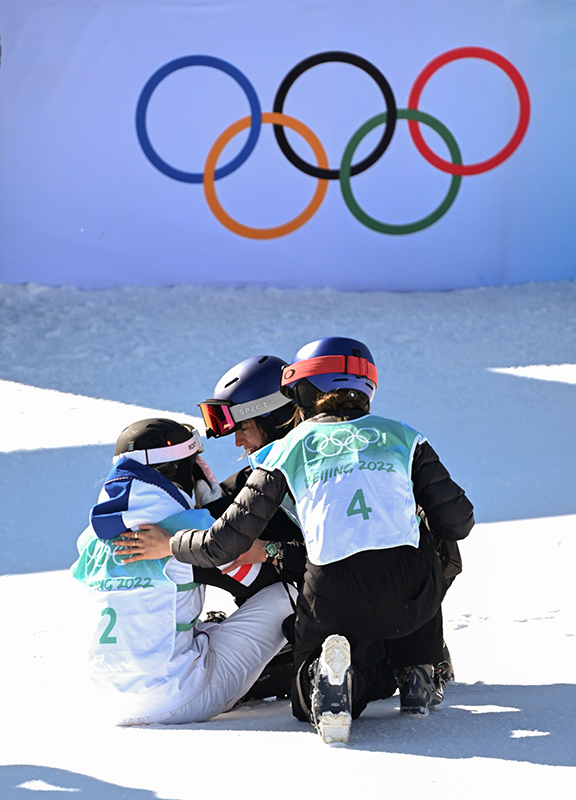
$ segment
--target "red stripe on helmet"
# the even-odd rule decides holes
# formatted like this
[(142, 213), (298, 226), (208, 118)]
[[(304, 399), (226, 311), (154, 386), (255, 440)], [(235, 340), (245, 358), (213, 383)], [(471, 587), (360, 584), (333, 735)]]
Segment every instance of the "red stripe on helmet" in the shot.
[(367, 378), (377, 386), (378, 374), (375, 365), (363, 358), (354, 356), (334, 355), (327, 355), (304, 360), (284, 367), (280, 386), (285, 386), (307, 377), (315, 375), (331, 373), (346, 374)]

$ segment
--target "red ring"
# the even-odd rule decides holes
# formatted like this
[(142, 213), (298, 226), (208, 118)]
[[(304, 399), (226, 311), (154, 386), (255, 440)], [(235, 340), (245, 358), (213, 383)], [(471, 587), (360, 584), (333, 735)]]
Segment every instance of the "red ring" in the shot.
[(492, 157), (484, 161), (466, 165), (458, 165), (440, 158), (426, 143), (420, 130), (419, 123), (415, 120), (408, 120), (409, 131), (416, 147), (424, 158), (437, 168), (452, 175), (475, 175), (492, 169), (507, 159), (517, 149), (525, 134), (530, 120), (530, 99), (527, 87), (520, 73), (509, 61), (499, 54), (489, 49), (478, 47), (462, 47), (445, 52), (431, 61), (416, 78), (409, 95), (408, 108), (419, 111), (418, 105), (423, 88), (433, 73), (446, 64), (457, 59), (473, 57), (486, 60), (501, 68), (512, 81), (518, 95), (520, 105), (519, 120), (513, 135), (505, 147)]

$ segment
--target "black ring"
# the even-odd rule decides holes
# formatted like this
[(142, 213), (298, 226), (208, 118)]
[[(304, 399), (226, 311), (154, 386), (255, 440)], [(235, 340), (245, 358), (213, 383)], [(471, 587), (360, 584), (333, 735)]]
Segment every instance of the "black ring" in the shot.
[[(283, 113), (283, 107), (288, 92), (295, 80), (308, 69), (319, 64), (329, 62), (341, 62), (351, 64), (363, 70), (373, 78), (383, 94), (387, 112), (387, 119), (382, 137), (374, 150), (364, 159), (351, 167), (349, 175), (357, 175), (369, 168), (383, 155), (391, 141), (397, 120), (397, 111), (395, 99), (391, 88), (385, 77), (372, 63), (357, 55), (341, 51), (327, 51), (309, 57), (298, 63), (285, 77), (280, 85), (275, 97), (273, 107), (274, 112)], [(301, 171), (316, 178), (334, 180), (339, 178), (340, 170), (320, 168), (305, 161), (296, 154), (289, 144), (282, 125), (274, 124), (273, 128), (276, 139), (281, 150), (288, 160)]]

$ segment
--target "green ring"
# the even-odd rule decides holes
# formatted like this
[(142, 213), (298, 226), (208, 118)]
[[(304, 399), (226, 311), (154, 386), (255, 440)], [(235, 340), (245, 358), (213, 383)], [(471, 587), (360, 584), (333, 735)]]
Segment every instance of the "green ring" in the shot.
[[(352, 160), (356, 149), (364, 137), (378, 125), (387, 123), (387, 112), (383, 112), (368, 120), (353, 134), (344, 151), (340, 167), (340, 185), (344, 201), (351, 213), (364, 225), (378, 232), (394, 235), (402, 235), (416, 232), (430, 226), (441, 218), (448, 210), (454, 201), (459, 190), (461, 179), (461, 175), (453, 175), (447, 195), (439, 206), (429, 215), (415, 222), (401, 225), (393, 225), (379, 221), (368, 215), (358, 204), (353, 195), (350, 183), (350, 172)], [(454, 164), (462, 165), (462, 158), (459, 148), (455, 139), (448, 129), (438, 120), (430, 115), (415, 109), (398, 109), (397, 114), (398, 119), (410, 119), (426, 124), (435, 130), (443, 139), (447, 146)]]

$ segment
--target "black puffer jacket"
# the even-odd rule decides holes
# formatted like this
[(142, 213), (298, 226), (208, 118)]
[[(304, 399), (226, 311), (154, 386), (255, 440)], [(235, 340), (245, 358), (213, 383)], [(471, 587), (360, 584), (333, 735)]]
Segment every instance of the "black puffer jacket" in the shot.
[(462, 489), (452, 480), (448, 471), (440, 461), (438, 456), (427, 441), (416, 447), (412, 468), (412, 477), (414, 494), (417, 505), (424, 513), (429, 528), (437, 539), (456, 541), (464, 538), (468, 535), (474, 524), (473, 507)]
[[(268, 471), (257, 467), (251, 474), (244, 487), (221, 517), (206, 531), (191, 530), (181, 531), (172, 539), (172, 551), (177, 560), (206, 567), (227, 563), (249, 549), (253, 541), (258, 538), (279, 507), (289, 488), (284, 474), (280, 470)], [(412, 478), (416, 503), (424, 512), (427, 524), (437, 542), (441, 540), (455, 541), (467, 537), (474, 524), (473, 507), (462, 489), (453, 481), (431, 446), (425, 442), (417, 446), (413, 459)], [(322, 415), (316, 421), (335, 422), (334, 416)], [(345, 417), (352, 418), (361, 414), (352, 412)]]
[[(281, 543), (283, 551), (283, 558), (278, 563), (276, 568), (282, 580), (286, 582), (292, 582), (299, 586), (303, 573), (306, 559), (304, 542), (301, 529), (283, 510), (279, 509), (274, 514), (258, 537), (264, 540), (273, 541)], [(205, 506), (216, 520), (223, 515), (232, 504), (239, 493), (245, 485), (253, 471), (251, 467), (247, 466), (240, 471), (230, 476), (220, 484), (223, 493), (221, 497)]]
[[(253, 471), (252, 467), (248, 466), (219, 483), (222, 490), (222, 497), (205, 505), (215, 519), (219, 518), (230, 506), (239, 493), (244, 487)], [(284, 511), (278, 510), (273, 516), (259, 538), (286, 543), (290, 543), (295, 541), (304, 544), (301, 530), (296, 523), (292, 521)]]
[(215, 522), (208, 531), (191, 530), (181, 531), (172, 539), (172, 552), (177, 560), (202, 567), (217, 566), (233, 560), (249, 549), (252, 543), (263, 532), (271, 518), (277, 511), (288, 488), (285, 476), (278, 469), (271, 473), (259, 468), (254, 470), (246, 484), (226, 511)]

